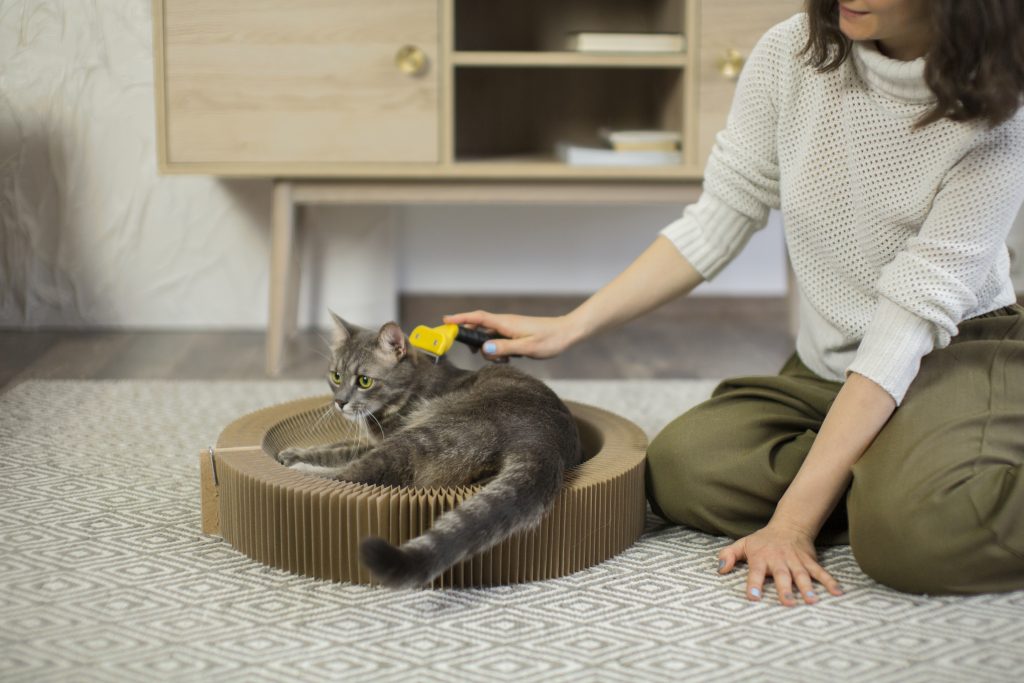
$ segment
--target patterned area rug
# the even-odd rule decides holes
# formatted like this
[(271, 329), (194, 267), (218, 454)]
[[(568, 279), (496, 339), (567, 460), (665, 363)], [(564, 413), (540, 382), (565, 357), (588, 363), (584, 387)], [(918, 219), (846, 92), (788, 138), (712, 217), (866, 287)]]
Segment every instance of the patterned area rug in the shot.
[[(1024, 592), (963, 598), (904, 595), (880, 586), (861, 573), (846, 546), (824, 551), (824, 563), (847, 591), (814, 607), (781, 608), (771, 593), (758, 605), (743, 599), (744, 574), (718, 577), (715, 556), (727, 541), (683, 528), (663, 526), (651, 515), (644, 536), (625, 553), (593, 568), (562, 579), (490, 589), (401, 591), (317, 581), (261, 566), (199, 531), (198, 455), (234, 417), (265, 405), (325, 392), (321, 382), (50, 382), (22, 383), (0, 397), (0, 681), (141, 681), (164, 680), (269, 681), (319, 680), (374, 681), (736, 681), (992, 681), (1016, 679), (1024, 669)], [(553, 381), (554, 388), (565, 397), (611, 409), (638, 423), (650, 436), (677, 414), (710, 394), (711, 382), (663, 381), (611, 382)]]

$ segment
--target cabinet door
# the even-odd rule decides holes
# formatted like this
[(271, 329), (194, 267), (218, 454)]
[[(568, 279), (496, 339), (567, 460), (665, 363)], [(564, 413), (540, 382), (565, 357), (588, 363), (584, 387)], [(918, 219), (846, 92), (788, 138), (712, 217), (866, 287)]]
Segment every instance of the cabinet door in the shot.
[[(438, 162), (438, 0), (156, 0), (158, 44), (163, 46), (163, 89), (166, 161), (171, 165), (193, 163), (267, 164), (270, 173), (278, 163)], [(419, 49), (426, 62), (414, 76), (404, 73), (396, 63), (397, 52), (407, 45)]]
[(724, 67), (731, 49), (735, 51), (743, 58), (747, 57), (760, 37), (773, 26), (799, 12), (804, 5), (800, 0), (704, 0), (700, 6), (700, 68), (698, 90), (698, 163), (704, 168), (716, 135), (725, 125), (736, 83), (735, 74), (730, 75)]

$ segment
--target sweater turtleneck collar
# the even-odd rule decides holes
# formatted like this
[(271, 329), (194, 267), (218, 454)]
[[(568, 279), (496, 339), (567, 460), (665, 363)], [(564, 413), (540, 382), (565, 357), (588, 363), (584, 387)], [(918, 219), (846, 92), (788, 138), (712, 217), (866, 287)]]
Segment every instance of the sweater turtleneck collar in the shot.
[(857, 71), (866, 84), (872, 89), (893, 99), (909, 103), (921, 104), (932, 101), (936, 98), (924, 80), (925, 58), (921, 57), (911, 61), (903, 61), (890, 58), (880, 52), (874, 40), (868, 41), (854, 41), (852, 51)]

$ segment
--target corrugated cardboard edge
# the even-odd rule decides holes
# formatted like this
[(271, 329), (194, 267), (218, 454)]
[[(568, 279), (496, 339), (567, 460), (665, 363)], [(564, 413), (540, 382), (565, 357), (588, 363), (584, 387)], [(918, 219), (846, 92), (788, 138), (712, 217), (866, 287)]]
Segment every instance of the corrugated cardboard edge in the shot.
[[(329, 398), (324, 395), (269, 407), (238, 418), (223, 430), (214, 448), (200, 453), (203, 533), (217, 534), (249, 557), (272, 566), (316, 578), (357, 583), (374, 583), (358, 560), (358, 544), (366, 536), (380, 536), (397, 545), (428, 530), (438, 516), (479, 491), (480, 486), (439, 489), (376, 486), (328, 480), (291, 470), (278, 464), (271, 455), (286, 446), (328, 442), (357, 437), (354, 424), (332, 415)], [(570, 574), (612, 557), (631, 545), (642, 532), (645, 518), (644, 467), (647, 438), (638, 426), (613, 413), (585, 404), (566, 402), (576, 419), (589, 459), (568, 472), (563, 488), (539, 526), (511, 538), (453, 567), (433, 582), (434, 587), (488, 586), (553, 578)]]

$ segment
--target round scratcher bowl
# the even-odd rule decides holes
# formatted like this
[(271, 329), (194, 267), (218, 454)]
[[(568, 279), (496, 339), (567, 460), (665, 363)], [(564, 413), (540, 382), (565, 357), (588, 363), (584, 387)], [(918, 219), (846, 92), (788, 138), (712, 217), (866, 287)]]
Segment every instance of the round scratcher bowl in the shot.
[[(318, 578), (373, 584), (368, 572), (358, 561), (358, 543), (367, 536), (379, 536), (397, 545), (426, 531), (441, 514), (480, 490), (481, 485), (439, 489), (369, 485), (323, 479), (283, 467), (271, 457), (284, 448), (358, 439), (357, 426), (330, 410), (330, 397), (322, 396), (270, 407), (239, 418), (224, 429), (212, 451), (204, 451), (200, 458), (203, 481), (203, 531), (221, 534), (226, 541), (253, 559), (286, 570)], [(559, 577), (593, 565), (619, 553), (633, 543), (643, 530), (645, 514), (644, 469), (647, 438), (636, 425), (610, 412), (582, 404), (566, 402), (578, 424), (586, 460), (566, 473), (564, 486), (542, 523), (531, 531), (518, 534), (448, 570), (433, 582), (433, 586), (487, 586)]]

